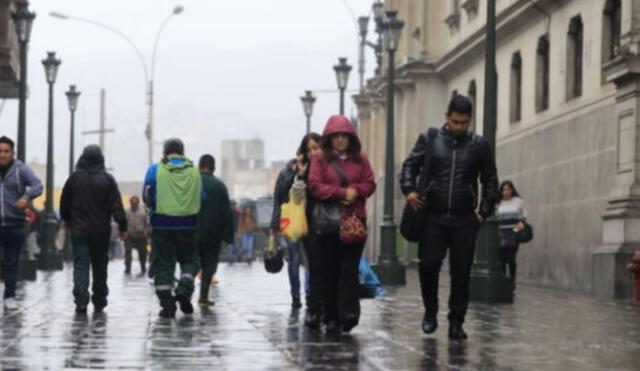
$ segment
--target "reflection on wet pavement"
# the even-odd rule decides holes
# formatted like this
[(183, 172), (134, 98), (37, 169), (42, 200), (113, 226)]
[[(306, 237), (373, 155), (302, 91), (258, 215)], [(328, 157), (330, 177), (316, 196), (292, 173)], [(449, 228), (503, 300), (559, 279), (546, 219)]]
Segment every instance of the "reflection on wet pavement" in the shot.
[[(267, 275), (260, 264), (221, 266), (220, 285), (212, 291), (216, 305), (208, 310), (197, 309), (193, 316), (178, 315), (175, 320), (160, 319), (152, 287), (145, 278), (129, 278), (122, 275), (122, 261), (111, 264), (109, 305), (104, 313), (75, 315), (71, 291), (71, 267), (62, 272), (40, 273), (38, 282), (22, 283), (19, 291), (20, 311), (0, 313), (0, 369), (51, 369), (74, 368), (119, 369), (312, 370), (575, 370), (638, 370), (640, 363), (640, 305), (626, 302), (599, 301), (581, 294), (519, 285), (515, 305), (471, 304), (466, 325), (470, 338), (467, 342), (452, 342), (447, 339), (446, 309), (442, 306), (438, 318), (440, 326), (434, 336), (423, 336), (419, 328), (422, 315), (416, 272), (408, 270), (408, 286), (388, 289), (390, 296), (384, 300), (364, 300), (361, 324), (349, 335), (338, 336), (307, 330), (303, 325), (304, 311), (291, 310), (286, 272), (278, 275)], [(444, 275), (440, 301), (446, 303), (448, 287)]]

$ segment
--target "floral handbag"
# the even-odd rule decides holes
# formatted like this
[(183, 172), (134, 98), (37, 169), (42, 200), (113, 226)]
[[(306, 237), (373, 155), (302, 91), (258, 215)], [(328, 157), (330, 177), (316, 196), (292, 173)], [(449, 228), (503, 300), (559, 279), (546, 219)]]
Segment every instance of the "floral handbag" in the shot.
[(356, 216), (354, 208), (345, 208), (340, 223), (340, 239), (342, 243), (350, 244), (365, 243), (368, 236), (368, 231), (362, 219)]

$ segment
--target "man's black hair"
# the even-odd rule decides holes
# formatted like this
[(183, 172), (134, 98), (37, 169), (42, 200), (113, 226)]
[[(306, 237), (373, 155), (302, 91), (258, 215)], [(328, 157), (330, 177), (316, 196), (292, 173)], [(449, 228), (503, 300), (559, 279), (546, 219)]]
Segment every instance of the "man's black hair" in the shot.
[(4, 143), (10, 146), (12, 151), (14, 151), (14, 148), (15, 144), (13, 140), (6, 136), (2, 136), (1, 138), (0, 136), (0, 143)]
[(182, 141), (180, 139), (176, 138), (171, 138), (167, 140), (166, 140), (164, 144), (164, 149), (163, 149), (165, 157), (172, 154), (183, 155), (184, 155), (184, 145)]
[(211, 171), (215, 171), (215, 159), (212, 155), (208, 154), (207, 154), (200, 156), (199, 163), (199, 168), (202, 169), (206, 169)]
[(451, 98), (447, 111), (447, 114), (450, 114), (454, 112), (460, 114), (466, 114), (472, 117), (473, 111), (473, 105), (470, 99), (463, 95), (457, 95)]

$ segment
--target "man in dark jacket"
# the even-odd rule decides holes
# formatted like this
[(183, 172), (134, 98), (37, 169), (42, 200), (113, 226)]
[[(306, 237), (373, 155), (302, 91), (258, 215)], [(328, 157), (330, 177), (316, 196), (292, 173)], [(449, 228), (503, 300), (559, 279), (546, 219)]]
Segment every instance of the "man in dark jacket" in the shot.
[[(403, 164), (401, 176), (401, 188), (411, 206), (415, 209), (427, 208), (427, 224), (419, 244), (419, 273), (425, 313), (422, 324), (423, 331), (428, 334), (437, 330), (438, 299), (437, 295), (439, 272), (448, 248), (450, 260), (451, 290), (449, 304), (449, 338), (458, 340), (467, 339), (462, 327), (468, 306), (470, 273), (473, 260), (477, 233), (481, 224), (493, 213), (498, 187), (495, 160), (487, 140), (469, 131), (472, 112), (472, 103), (468, 98), (459, 95), (451, 99), (446, 116), (447, 122), (440, 130), (432, 129), (420, 135), (414, 148)], [(477, 181), (479, 177), (482, 184), (483, 194), (479, 207), (477, 207)], [(424, 173), (425, 158), (429, 158), (428, 173)], [(425, 181), (417, 182), (418, 177), (425, 177)], [(418, 189), (417, 184), (424, 184), (424, 189)]]
[(95, 312), (101, 312), (107, 305), (108, 286), (107, 281), (108, 254), (111, 230), (111, 222), (112, 216), (117, 222), (121, 238), (126, 240), (127, 220), (117, 183), (113, 177), (105, 171), (104, 160), (100, 147), (91, 145), (85, 148), (76, 166), (76, 170), (66, 182), (63, 189), (60, 204), (61, 217), (71, 232), (74, 262), (74, 286), (73, 291), (76, 307), (76, 313), (86, 313), (89, 300), (89, 272), (92, 271), (93, 280), (92, 289), (93, 294), (91, 298)]
[(27, 216), (26, 211), (29, 202), (41, 194), (43, 188), (42, 184), (29, 167), (15, 158), (14, 143), (10, 138), (3, 135), (0, 139), (0, 245), (0, 259), (5, 280), (4, 303), (5, 310), (18, 310), (18, 304), (15, 299), (16, 286), (19, 274), (18, 270), (20, 253), (25, 241)]
[(200, 297), (198, 302), (201, 307), (207, 308), (215, 304), (207, 298), (211, 284), (211, 281), (217, 270), (222, 242), (232, 243), (234, 234), (230, 203), (227, 189), (223, 182), (214, 176), (215, 168), (215, 160), (213, 156), (206, 154), (199, 159), (199, 169), (202, 181), (202, 203), (198, 217), (197, 240), (202, 273)]

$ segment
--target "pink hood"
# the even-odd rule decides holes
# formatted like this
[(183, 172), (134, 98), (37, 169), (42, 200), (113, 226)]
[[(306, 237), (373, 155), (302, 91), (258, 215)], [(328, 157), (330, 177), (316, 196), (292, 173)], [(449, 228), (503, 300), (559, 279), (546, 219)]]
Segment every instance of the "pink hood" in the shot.
[(358, 142), (358, 147), (360, 147), (360, 141), (356, 130), (354, 127), (346, 117), (341, 115), (332, 115), (329, 119), (324, 129), (323, 134), (324, 137), (327, 137), (333, 134), (340, 133), (346, 133), (350, 135), (354, 141)]

